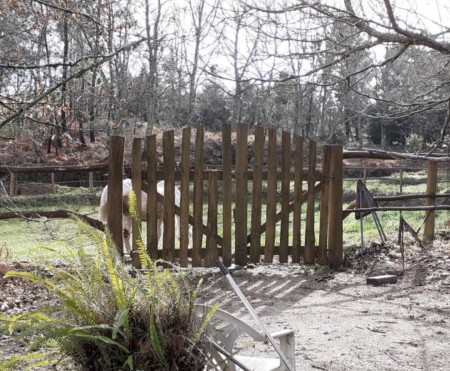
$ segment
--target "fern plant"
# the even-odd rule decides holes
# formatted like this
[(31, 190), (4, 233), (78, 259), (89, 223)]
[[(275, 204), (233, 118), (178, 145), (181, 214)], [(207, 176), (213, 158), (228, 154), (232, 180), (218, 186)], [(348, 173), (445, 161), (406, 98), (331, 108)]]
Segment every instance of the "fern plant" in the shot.
[[(207, 322), (212, 317), (217, 305), (200, 325), (194, 309), (194, 302), (198, 294), (201, 282), (194, 290), (184, 277), (163, 269), (147, 255), (140, 237), (138, 253), (143, 270), (135, 271), (124, 264), (109, 233), (104, 234), (77, 220), (81, 234), (87, 236), (95, 248), (95, 257), (82, 247), (67, 250), (62, 258), (69, 264), (65, 267), (47, 267), (51, 278), (28, 272), (6, 272), (5, 277), (17, 277), (45, 287), (59, 299), (60, 305), (44, 308), (37, 312), (27, 313), (11, 317), (0, 316), (0, 321), (7, 325), (10, 333), (38, 334), (31, 346), (44, 350), (12, 358), (0, 364), (0, 371), (56, 365), (61, 360), (61, 356), (68, 357), (74, 364), (90, 370), (200, 370), (204, 368), (209, 350), (205, 331)], [(132, 216), (137, 217), (134, 209), (135, 201), (131, 201)]]

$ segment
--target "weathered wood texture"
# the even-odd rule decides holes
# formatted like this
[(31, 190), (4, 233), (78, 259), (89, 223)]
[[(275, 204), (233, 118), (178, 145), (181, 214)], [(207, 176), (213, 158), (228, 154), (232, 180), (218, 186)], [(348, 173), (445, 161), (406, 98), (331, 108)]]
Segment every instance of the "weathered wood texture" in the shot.
[[(233, 134), (229, 125), (224, 125), (222, 132), (222, 168), (207, 168), (204, 164), (204, 129), (201, 125), (195, 129), (195, 157), (190, 159), (191, 129), (183, 129), (180, 167), (175, 169), (174, 131), (164, 132), (162, 136), (163, 155), (160, 159), (156, 151), (157, 139), (155, 135), (147, 137), (147, 165), (141, 176), (147, 175), (147, 182), (134, 188), (148, 191), (148, 210), (147, 245), (151, 257), (179, 263), (183, 266), (214, 266), (221, 256), (226, 265), (266, 262), (297, 263), (304, 261), (311, 264), (318, 262), (326, 265), (328, 261), (336, 263), (342, 248), (342, 146), (326, 147), (322, 166), (316, 164), (318, 153), (317, 142), (310, 140), (306, 142), (309, 149), (307, 160), (304, 160), (304, 139), (286, 132), (279, 132), (273, 128), (255, 127), (255, 141), (250, 146), (248, 126), (239, 124), (236, 133), (236, 149), (234, 153), (231, 140)], [(157, 203), (164, 205), (162, 249), (156, 244), (156, 213)], [(135, 167), (139, 157), (138, 152), (133, 152), (133, 181), (140, 181), (139, 171)], [(159, 180), (165, 180), (164, 195), (156, 194), (156, 185)], [(181, 204), (175, 205), (174, 188), (180, 188)], [(316, 231), (315, 212), (320, 209), (320, 229)], [(306, 202), (306, 218), (302, 222), (302, 205)], [(180, 216), (179, 229), (174, 221), (175, 214)], [(336, 221), (341, 210), (341, 225)], [(319, 247), (314, 243), (319, 232)], [(328, 256), (329, 252), (334, 254), (333, 259)], [(189, 236), (190, 227), (194, 234)], [(307, 162), (308, 169), (303, 168)], [(328, 236), (335, 233), (333, 238)]]

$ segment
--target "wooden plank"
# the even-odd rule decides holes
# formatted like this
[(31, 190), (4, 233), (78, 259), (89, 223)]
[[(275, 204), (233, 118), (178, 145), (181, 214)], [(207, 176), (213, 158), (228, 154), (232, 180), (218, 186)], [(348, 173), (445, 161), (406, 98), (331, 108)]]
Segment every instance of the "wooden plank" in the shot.
[[(132, 189), (136, 196), (136, 213), (141, 219), (142, 211), (142, 168), (141, 164), (142, 148), (142, 140), (139, 138), (134, 138), (132, 144), (132, 155), (131, 159), (132, 173)], [(133, 220), (132, 229), (132, 240), (131, 263), (134, 268), (141, 269), (141, 262), (139, 257), (138, 248), (138, 237), (140, 237), (141, 229), (141, 220)]]
[(264, 263), (272, 263), (273, 261), (275, 238), (275, 227), (276, 221), (275, 221), (277, 201), (277, 179), (276, 175), (277, 171), (277, 134), (276, 129), (270, 128), (268, 131), (268, 170), (267, 193), (266, 220), (266, 238), (264, 256)]
[(122, 203), (123, 187), (122, 183), (123, 171), (123, 161), (125, 138), (120, 136), (111, 136), (110, 141), (109, 161), (108, 172), (108, 227), (111, 233), (112, 238), (117, 248), (120, 255), (123, 256), (123, 224), (122, 220), (123, 208)]
[(293, 246), (292, 259), (293, 263), (300, 263), (300, 257), (304, 255), (304, 249), (302, 248), (301, 237), (301, 223), (302, 193), (303, 171), (303, 138), (298, 135), (294, 137), (295, 144), (294, 163), (295, 180), (294, 181), (294, 198), (293, 221)]
[(248, 182), (248, 177), (247, 173), (248, 169), (248, 125), (244, 124), (238, 124), (237, 128), (236, 151), (236, 184), (235, 207), (235, 262), (239, 265), (247, 265), (247, 226)]
[[(427, 196), (435, 196), (437, 187), (437, 162), (433, 161), (428, 161), (427, 180), (427, 187), (426, 192)], [(435, 211), (427, 211), (425, 214), (425, 218), (424, 233), (423, 237), (425, 241), (430, 241), (434, 240), (435, 236)], [(425, 199), (425, 206), (436, 206), (436, 197), (430, 197)]]
[[(313, 192), (309, 192), (308, 196), (307, 205), (306, 219), (305, 236), (305, 259), (304, 257), (305, 264), (313, 264), (315, 261), (315, 236), (314, 225), (315, 203), (315, 198)], [(308, 190), (313, 189), (315, 184), (314, 174), (316, 166), (317, 150), (317, 143), (311, 139), (309, 142), (309, 160), (308, 183)]]
[(329, 145), (325, 145), (323, 149), (324, 153), (323, 164), (323, 177), (321, 182), (320, 205), (320, 219), (318, 251), (318, 260), (319, 264), (324, 265), (328, 264), (327, 250), (328, 230), (328, 220), (329, 198), (330, 171), (331, 167), (331, 148)]
[(222, 150), (223, 182), (222, 186), (223, 198), (223, 207), (222, 211), (223, 225), (223, 257), (223, 264), (230, 267), (232, 260), (232, 236), (231, 232), (232, 220), (232, 163), (231, 140), (231, 125), (225, 123), (222, 128)]
[(282, 168), (281, 166), (283, 177), (281, 183), (281, 217), (280, 240), (280, 252), (279, 259), (280, 263), (287, 263), (288, 261), (289, 230), (289, 208), (290, 186), (290, 181), (291, 155), (290, 149), (291, 145), (291, 136), (289, 132), (283, 130), (282, 135)]
[(54, 173), (77, 172), (100, 171), (108, 171), (109, 163), (100, 163), (98, 164), (85, 165), (49, 166), (37, 166), (33, 167), (29, 166), (0, 166), (0, 173)]
[(193, 215), (194, 219), (193, 232), (193, 253), (192, 266), (197, 267), (202, 266), (202, 256), (201, 254), (203, 233), (202, 235), (203, 217), (203, 158), (204, 136), (204, 126), (198, 125), (196, 132), (195, 151), (194, 182), (194, 202)]
[(216, 237), (217, 231), (217, 217), (218, 211), (217, 182), (218, 174), (210, 173), (208, 177), (208, 231), (206, 243), (205, 267), (212, 267), (217, 266), (218, 260), (218, 249)]
[(180, 191), (181, 195), (180, 206), (180, 267), (188, 267), (188, 258), (189, 238), (190, 240), (189, 231), (190, 227), (189, 222), (189, 188), (190, 146), (191, 128), (189, 127), (184, 128), (182, 133), (181, 164), (181, 187)]
[(250, 261), (257, 264), (260, 260), (261, 250), (261, 236), (259, 233), (259, 229), (261, 224), (262, 200), (262, 178), (263, 158), (264, 152), (265, 132), (263, 126), (255, 126), (254, 159), (253, 177), (252, 204), (251, 234), (250, 248)]
[(147, 252), (152, 259), (157, 259), (158, 255), (157, 224), (157, 214), (158, 210), (157, 197), (157, 165), (158, 161), (157, 154), (156, 135), (151, 135), (147, 137), (147, 192), (148, 196), (147, 201)]
[(175, 246), (175, 175), (174, 177), (175, 159), (174, 132), (175, 131), (172, 130), (163, 132), (163, 147), (164, 169), (165, 176), (164, 177), (164, 204), (163, 221), (164, 225), (163, 242), (163, 259), (171, 262), (173, 261)]
[(343, 197), (343, 147), (340, 145), (331, 145), (331, 157), (332, 161), (331, 166), (331, 171), (329, 194), (329, 217), (328, 240), (328, 261), (331, 267), (336, 268), (342, 265), (343, 257), (343, 205), (342, 201)]

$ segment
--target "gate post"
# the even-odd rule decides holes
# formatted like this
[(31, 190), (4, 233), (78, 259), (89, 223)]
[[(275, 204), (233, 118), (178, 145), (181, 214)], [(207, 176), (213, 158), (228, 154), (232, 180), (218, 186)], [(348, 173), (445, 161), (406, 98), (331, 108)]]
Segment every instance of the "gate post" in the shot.
[(340, 266), (343, 261), (343, 149), (342, 145), (331, 145), (331, 154), (329, 194), (329, 212), (328, 245), (328, 259), (330, 266), (335, 268)]
[(122, 202), (123, 186), (122, 182), (124, 146), (125, 138), (121, 136), (111, 136), (110, 143), (108, 175), (108, 225), (112, 238), (116, 245), (120, 255), (123, 256), (123, 229), (122, 216), (123, 212), (122, 207)]
[[(427, 196), (435, 196), (436, 192), (437, 180), (437, 162), (429, 160), (428, 164), (427, 179), (427, 188), (426, 192)], [(434, 240), (435, 220), (435, 210), (430, 210), (425, 212), (424, 240), (429, 241)], [(425, 206), (436, 206), (436, 197), (430, 197), (425, 199)]]

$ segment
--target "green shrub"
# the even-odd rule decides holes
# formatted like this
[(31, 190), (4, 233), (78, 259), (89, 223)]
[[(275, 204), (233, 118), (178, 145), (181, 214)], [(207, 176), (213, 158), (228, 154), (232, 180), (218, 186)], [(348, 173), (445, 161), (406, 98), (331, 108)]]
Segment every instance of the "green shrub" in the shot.
[(91, 370), (201, 370), (207, 362), (209, 346), (205, 332), (206, 324), (212, 316), (212, 311), (203, 324), (199, 324), (193, 305), (200, 287), (192, 289), (182, 275), (175, 275), (168, 270), (160, 268), (145, 252), (141, 240), (139, 254), (143, 270), (137, 271), (124, 264), (109, 234), (104, 234), (78, 221), (82, 235), (87, 235), (95, 246), (96, 256), (89, 255), (83, 248), (69, 249), (62, 258), (69, 263), (66, 267), (47, 267), (49, 273), (44, 277), (30, 272), (7, 272), (4, 277), (19, 277), (46, 288), (58, 298), (60, 305), (42, 309), (38, 312), (27, 313), (11, 317), (1, 316), (0, 321), (7, 324), (10, 332), (22, 336), (34, 334), (32, 348), (40, 350), (21, 356), (16, 356), (0, 364), (0, 371), (6, 370), (50, 366), (60, 362), (62, 356), (68, 357), (74, 365)]
[(406, 148), (411, 152), (417, 154), (422, 150), (423, 146), (423, 141), (422, 137), (417, 134), (414, 133), (407, 137), (406, 142)]

